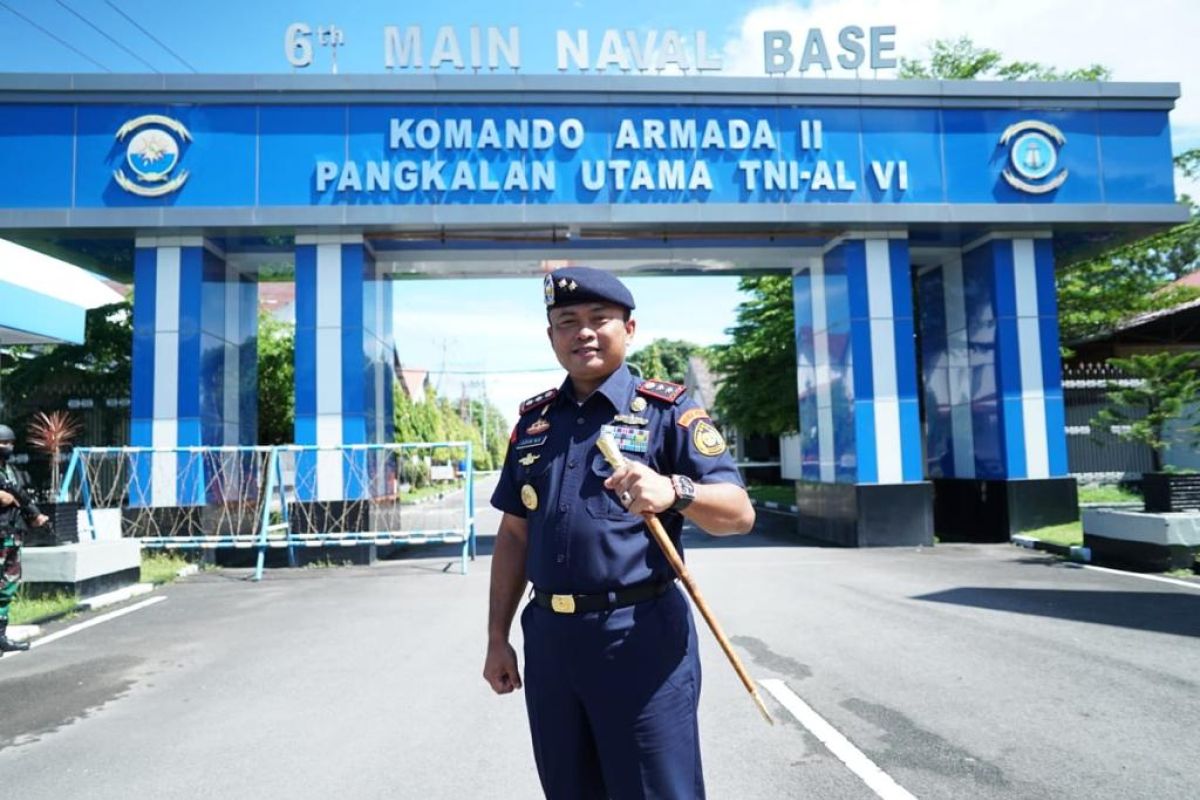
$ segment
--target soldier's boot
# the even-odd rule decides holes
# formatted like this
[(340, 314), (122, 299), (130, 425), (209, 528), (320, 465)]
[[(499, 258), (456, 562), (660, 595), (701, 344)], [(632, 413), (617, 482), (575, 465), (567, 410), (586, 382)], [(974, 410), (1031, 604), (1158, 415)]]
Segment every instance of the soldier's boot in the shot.
[(0, 653), (9, 652), (20, 652), (27, 651), (31, 648), (28, 642), (20, 642), (9, 639), (6, 634), (8, 623), (8, 619), (0, 619)]

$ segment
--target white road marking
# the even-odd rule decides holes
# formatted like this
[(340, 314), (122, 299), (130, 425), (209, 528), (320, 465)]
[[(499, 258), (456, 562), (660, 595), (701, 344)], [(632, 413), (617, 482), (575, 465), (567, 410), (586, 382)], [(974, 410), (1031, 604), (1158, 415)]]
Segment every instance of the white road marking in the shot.
[[(164, 595), (159, 595), (125, 608), (103, 614), (92, 619), (85, 621), (44, 637), (39, 638), (30, 642), (31, 648), (37, 648), (106, 622), (137, 611), (168, 599)], [(5, 656), (6, 660), (22, 653), (10, 653)]]
[(1078, 565), (1085, 569), (1094, 570), (1129, 577), (1168, 583), (1181, 586), (1200, 591), (1200, 583), (1152, 575), (1148, 575), (1092, 565)]
[(801, 699), (780, 679), (766, 679), (758, 682), (805, 727), (819, 739), (841, 762), (866, 784), (876, 795), (884, 800), (917, 800), (915, 796), (903, 788)]

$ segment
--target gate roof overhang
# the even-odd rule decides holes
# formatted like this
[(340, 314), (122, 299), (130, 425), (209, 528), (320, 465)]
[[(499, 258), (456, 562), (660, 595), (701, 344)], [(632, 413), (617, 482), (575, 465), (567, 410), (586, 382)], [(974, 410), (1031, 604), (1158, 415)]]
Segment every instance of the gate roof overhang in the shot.
[[(274, 264), (291, 250), (296, 234), (362, 233), (383, 261), (412, 267), (416, 253), (446, 252), (459, 264), (471, 262), (473, 252), (559, 254), (565, 258), (612, 249), (688, 251), (688, 258), (658, 257), (663, 268), (700, 269), (694, 252), (745, 247), (815, 248), (848, 230), (905, 230), (917, 248), (956, 248), (990, 231), (1034, 230), (1053, 233), (1060, 257), (1073, 258), (1187, 220), (1187, 208), (1175, 202), (1168, 119), (1180, 89), (1173, 83), (945, 81), (615, 76), (391, 75), (23, 75), (0, 75), (0, 161), (10, 179), (0, 193), (0, 233), (83, 265), (127, 278), (135, 236), (202, 235), (247, 264)], [(732, 185), (754, 148), (714, 148), (715, 189), (683, 192), (577, 192), (580, 154), (548, 152), (565, 170), (554, 193), (375, 192), (318, 191), (313, 182), (317, 162), (375, 161), (391, 165), (411, 154), (388, 141), (390, 120), (413, 113), (439, 118), (577, 117), (598, 139), (582, 149), (596, 161), (626, 154), (612, 145), (622, 120), (766, 120), (780, 140), (779, 157), (814, 159), (814, 149), (801, 143), (803, 120), (824, 120), (829, 154), (848, 165), (854, 190), (756, 192)], [(190, 129), (180, 161), (192, 178), (177, 191), (157, 197), (132, 196), (113, 180), (127, 159), (123, 123), (150, 114), (181, 120)], [(1060, 188), (1038, 195), (1015, 191), (1000, 178), (1010, 154), (1001, 138), (1020, 120), (1042, 121), (1064, 131), (1061, 160), (1070, 174)], [(868, 188), (873, 168), (885, 160), (910, 162), (912, 186), (905, 192)], [(706, 154), (695, 148), (683, 157), (692, 164)], [(518, 272), (530, 259), (509, 258)], [(487, 160), (474, 150), (461, 158)]]

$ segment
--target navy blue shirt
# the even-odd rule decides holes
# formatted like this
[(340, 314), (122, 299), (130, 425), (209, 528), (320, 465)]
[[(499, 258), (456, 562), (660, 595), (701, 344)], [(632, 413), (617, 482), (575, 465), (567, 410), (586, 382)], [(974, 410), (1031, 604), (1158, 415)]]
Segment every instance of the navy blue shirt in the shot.
[[(491, 504), (499, 510), (528, 520), (526, 575), (537, 589), (557, 593), (589, 594), (609, 591), (654, 579), (668, 580), (674, 577), (673, 570), (649, 534), (642, 516), (629, 513), (603, 482), (614, 472), (595, 445), (604, 425), (618, 425), (624, 435), (618, 438), (625, 459), (640, 461), (662, 475), (681, 474), (701, 484), (724, 483), (742, 484), (732, 458), (703, 409), (686, 393), (672, 401), (643, 395), (636, 391), (642, 383), (623, 363), (582, 405), (574, 397), (569, 376), (551, 402), (532, 409), (519, 418)], [(658, 516), (678, 549), (684, 517), (672, 511)], [(524, 490), (526, 501), (536, 497), (536, 508), (529, 510), (521, 497)], [(636, 418), (613, 421), (619, 415)], [(633, 411), (643, 401), (645, 409)]]

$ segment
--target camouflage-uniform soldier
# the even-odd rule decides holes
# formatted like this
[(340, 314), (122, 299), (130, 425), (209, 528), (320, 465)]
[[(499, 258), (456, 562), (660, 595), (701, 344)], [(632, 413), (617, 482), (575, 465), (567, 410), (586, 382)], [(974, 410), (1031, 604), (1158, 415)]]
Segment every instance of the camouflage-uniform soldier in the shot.
[(30, 496), (24, 491), (22, 478), (8, 463), (13, 452), (14, 434), (8, 426), (0, 424), (0, 653), (29, 650), (28, 643), (11, 641), (7, 636), (9, 607), (17, 592), (21, 577), (21, 519), (27, 524), (35, 527), (45, 524), (48, 518), (40, 512)]

